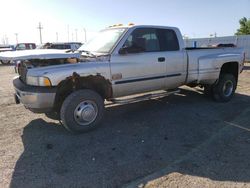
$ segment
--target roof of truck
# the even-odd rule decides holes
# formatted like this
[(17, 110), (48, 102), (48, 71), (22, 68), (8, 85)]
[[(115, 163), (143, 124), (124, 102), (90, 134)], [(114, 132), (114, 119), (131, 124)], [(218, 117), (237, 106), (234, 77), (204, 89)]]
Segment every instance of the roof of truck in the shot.
[(119, 28), (123, 29), (122, 28), (126, 29), (131, 28), (140, 28), (144, 27), (149, 28), (163, 28), (167, 29), (165, 28), (172, 29), (179, 29), (176, 27), (171, 26), (155, 25), (138, 25), (132, 24), (134, 25), (125, 25), (120, 24), (116, 25), (110, 26), (107, 28), (105, 29), (114, 29), (112, 28), (116, 29)]

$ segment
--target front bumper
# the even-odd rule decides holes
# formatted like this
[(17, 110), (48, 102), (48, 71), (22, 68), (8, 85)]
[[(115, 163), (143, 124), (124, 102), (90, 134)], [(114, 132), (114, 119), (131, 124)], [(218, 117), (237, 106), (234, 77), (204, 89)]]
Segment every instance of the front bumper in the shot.
[(53, 109), (56, 93), (56, 88), (54, 87), (48, 87), (30, 86), (25, 84), (18, 78), (14, 78), (13, 83), (13, 84), (15, 91), (15, 99), (17, 104), (21, 103), (27, 108), (33, 112), (38, 113), (43, 113), (51, 111)]

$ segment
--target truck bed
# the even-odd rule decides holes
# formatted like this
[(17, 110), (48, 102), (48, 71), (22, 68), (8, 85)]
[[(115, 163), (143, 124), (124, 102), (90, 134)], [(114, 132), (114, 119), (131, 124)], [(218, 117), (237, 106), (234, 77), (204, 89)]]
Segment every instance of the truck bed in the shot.
[[(243, 57), (243, 50), (240, 48), (222, 47), (207, 47), (203, 48), (185, 48), (187, 53), (187, 58), (188, 62), (187, 66), (188, 74), (186, 82), (189, 83), (206, 84), (210, 84), (215, 82), (219, 75), (221, 66), (222, 66), (224, 62), (233, 62), (233, 61), (237, 62), (239, 57)], [(242, 70), (243, 66), (241, 65), (240, 69), (238, 70)]]

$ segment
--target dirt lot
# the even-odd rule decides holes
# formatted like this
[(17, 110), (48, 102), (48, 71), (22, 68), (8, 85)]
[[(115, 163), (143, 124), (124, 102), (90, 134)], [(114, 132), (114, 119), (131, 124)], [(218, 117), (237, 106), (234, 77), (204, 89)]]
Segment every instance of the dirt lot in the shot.
[(234, 99), (229, 103), (224, 104), (216, 103), (205, 97), (199, 90), (183, 89), (180, 94), (167, 97), (162, 99), (146, 101), (128, 105), (112, 107), (107, 109), (105, 120), (100, 128), (90, 133), (79, 135), (73, 135), (64, 130), (62, 126), (55, 121), (47, 119), (44, 115), (33, 114), (20, 105), (15, 105), (13, 98), (12, 78), (15, 74), (12, 66), (0, 66), (0, 187), (100, 187), (144, 187), (250, 187), (250, 76), (250, 66), (246, 66), (246, 71), (241, 75), (237, 93)]

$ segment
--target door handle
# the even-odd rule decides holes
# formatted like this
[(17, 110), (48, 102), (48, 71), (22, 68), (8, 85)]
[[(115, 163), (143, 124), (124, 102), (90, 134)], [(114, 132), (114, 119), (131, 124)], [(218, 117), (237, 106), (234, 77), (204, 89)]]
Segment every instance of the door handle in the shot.
[(165, 62), (165, 57), (159, 57), (158, 60), (158, 62)]

